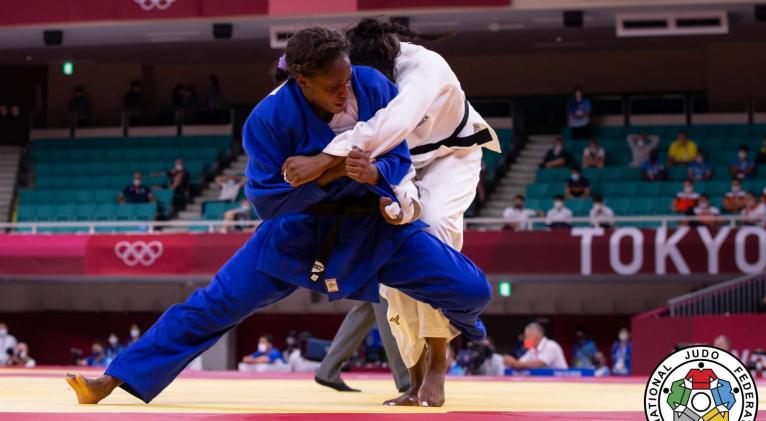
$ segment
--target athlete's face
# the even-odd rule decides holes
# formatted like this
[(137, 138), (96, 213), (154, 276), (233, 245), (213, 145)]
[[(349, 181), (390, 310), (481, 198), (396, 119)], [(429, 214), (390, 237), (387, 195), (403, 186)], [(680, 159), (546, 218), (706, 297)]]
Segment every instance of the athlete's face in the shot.
[(305, 97), (324, 118), (331, 117), (332, 114), (337, 114), (343, 111), (347, 100), (350, 94), (350, 88), (352, 69), (348, 56), (342, 53), (338, 58), (327, 64), (323, 72), (315, 74), (311, 76), (297, 75), (296, 79)]

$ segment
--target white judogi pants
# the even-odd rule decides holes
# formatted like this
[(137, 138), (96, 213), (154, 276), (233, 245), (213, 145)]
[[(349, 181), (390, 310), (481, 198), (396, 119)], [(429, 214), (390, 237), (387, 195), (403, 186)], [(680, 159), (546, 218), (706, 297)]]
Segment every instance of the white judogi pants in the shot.
[[(480, 178), (482, 151), (479, 147), (472, 149), (457, 149), (439, 150), (432, 159), (422, 165), (415, 163), (416, 173), (415, 184), (419, 190), (422, 207), (421, 219), (429, 225), (427, 231), (456, 250), (461, 250), (463, 243), (463, 216), (475, 197), (477, 185)], [(440, 312), (429, 305), (415, 300), (397, 290), (381, 285), (381, 294), (388, 302), (388, 318), (392, 333), (395, 338), (405, 365), (410, 368), (416, 365), (422, 354), (425, 344), (425, 338), (445, 338), (449, 341), (460, 334)]]

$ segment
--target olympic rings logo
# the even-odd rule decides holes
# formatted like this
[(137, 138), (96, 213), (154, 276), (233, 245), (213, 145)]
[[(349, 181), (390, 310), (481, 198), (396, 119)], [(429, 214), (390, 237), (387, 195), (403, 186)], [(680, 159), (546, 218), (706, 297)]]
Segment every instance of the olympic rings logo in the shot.
[(118, 258), (122, 260), (126, 266), (133, 267), (139, 264), (143, 266), (151, 266), (163, 253), (163, 245), (160, 241), (154, 240), (149, 242), (139, 241), (132, 242), (126, 241), (121, 241), (116, 244), (114, 248), (115, 254)]
[(175, 0), (134, 0), (142, 9), (146, 11), (150, 11), (156, 8), (156, 9), (160, 10), (164, 10), (168, 9)]

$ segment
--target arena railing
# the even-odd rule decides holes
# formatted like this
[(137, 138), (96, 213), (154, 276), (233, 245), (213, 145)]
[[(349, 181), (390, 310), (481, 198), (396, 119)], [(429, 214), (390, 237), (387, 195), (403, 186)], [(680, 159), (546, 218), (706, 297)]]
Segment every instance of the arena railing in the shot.
[(758, 312), (763, 299), (766, 295), (766, 274), (747, 275), (669, 300), (667, 306), (671, 317), (682, 317), (712, 315), (745, 314)]
[[(41, 229), (63, 229), (86, 228), (89, 234), (120, 232), (124, 229), (135, 228), (134, 232), (153, 233), (167, 231), (184, 231), (217, 232), (222, 229), (237, 227), (243, 229), (256, 227), (263, 221), (257, 220), (229, 221), (217, 220), (204, 220), (190, 221), (173, 220), (169, 221), (40, 221), (30, 222), (0, 223), (0, 231), (13, 231), (21, 233), (39, 233)], [(673, 228), (683, 224), (699, 222), (700, 218), (692, 216), (680, 215), (669, 215), (665, 216), (614, 216), (614, 227), (635, 227), (640, 223), (642, 228)], [(506, 219), (499, 217), (491, 218), (465, 218), (463, 227), (468, 230), (494, 231), (501, 230), (518, 221)], [(733, 228), (745, 222), (740, 215), (723, 215), (713, 219), (718, 226), (727, 226)], [(524, 222), (532, 225), (532, 230), (539, 231), (548, 230), (543, 217), (530, 218)], [(570, 221), (574, 228), (594, 227), (589, 217), (573, 217)]]

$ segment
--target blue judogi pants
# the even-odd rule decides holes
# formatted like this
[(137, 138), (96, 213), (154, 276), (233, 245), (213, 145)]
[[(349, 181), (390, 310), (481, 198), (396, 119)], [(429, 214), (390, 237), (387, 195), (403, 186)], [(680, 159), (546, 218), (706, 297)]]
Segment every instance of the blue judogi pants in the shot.
[[(122, 388), (148, 404), (167, 387), (190, 362), (217, 342), (223, 334), (257, 310), (285, 298), (299, 287), (274, 278), (256, 270), (263, 239), (255, 234), (221, 269), (207, 287), (198, 289), (182, 304), (172, 305), (140, 339), (117, 357), (108, 367), (105, 373), (123, 381)], [(410, 236), (378, 273), (379, 282), (398, 289), (415, 299), (429, 304), (441, 310), (451, 323), (471, 340), (478, 340), (485, 337), (486, 331), (478, 317), (491, 299), (491, 289), (483, 273), (467, 258), (422, 230)]]

